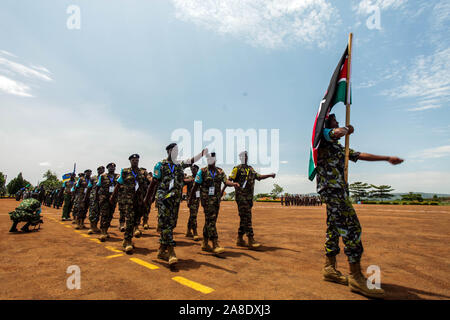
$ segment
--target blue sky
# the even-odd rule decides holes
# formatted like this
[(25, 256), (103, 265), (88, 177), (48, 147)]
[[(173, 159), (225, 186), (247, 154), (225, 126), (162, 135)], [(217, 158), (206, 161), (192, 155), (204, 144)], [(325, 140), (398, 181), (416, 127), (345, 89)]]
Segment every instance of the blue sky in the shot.
[[(141, 153), (141, 165), (149, 169), (164, 156), (173, 131), (181, 127), (192, 131), (195, 119), (202, 121), (204, 129), (279, 129), (281, 163), (276, 180), (260, 182), (256, 192), (270, 191), (273, 183), (278, 183), (291, 193), (315, 192), (315, 185), (306, 179), (313, 119), (334, 69), (346, 45), (349, 31), (355, 33), (352, 71), (353, 101), (351, 122), (355, 127), (355, 134), (351, 136), (351, 147), (359, 151), (404, 157), (403, 165), (393, 166), (386, 163), (359, 163), (350, 165), (350, 180), (392, 185), (398, 192), (416, 191), (450, 193), (450, 127), (449, 123), (450, 81), (450, 5), (447, 1), (367, 0), (360, 1), (256, 0), (202, 1), (198, 0), (150, 1), (17, 1), (3, 0), (0, 5), (0, 98), (1, 170), (11, 178), (20, 171), (34, 184), (48, 168), (62, 175), (76, 162), (79, 169), (92, 168), (113, 161), (120, 167), (127, 166), (129, 153)], [(80, 7), (80, 29), (69, 30), (66, 23), (71, 14), (66, 12), (70, 4)], [(369, 29), (366, 22), (375, 12), (374, 7), (380, 12), (380, 29)], [(345, 107), (340, 103), (333, 110), (344, 124)], [(223, 165), (229, 174), (231, 166)]]

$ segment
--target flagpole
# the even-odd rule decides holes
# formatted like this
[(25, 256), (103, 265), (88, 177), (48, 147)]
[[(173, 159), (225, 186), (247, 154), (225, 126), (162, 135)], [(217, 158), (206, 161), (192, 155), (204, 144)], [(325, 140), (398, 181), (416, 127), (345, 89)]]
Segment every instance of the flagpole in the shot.
[[(351, 66), (352, 44), (352, 39), (353, 35), (351, 32), (349, 35), (348, 48), (348, 52), (347, 73), (347, 77), (346, 82), (347, 80), (346, 109), (346, 126), (350, 125), (350, 102), (351, 90), (350, 85), (351, 71)], [(344, 172), (345, 182), (348, 183), (348, 172), (349, 150), (349, 135), (345, 135), (345, 170)]]

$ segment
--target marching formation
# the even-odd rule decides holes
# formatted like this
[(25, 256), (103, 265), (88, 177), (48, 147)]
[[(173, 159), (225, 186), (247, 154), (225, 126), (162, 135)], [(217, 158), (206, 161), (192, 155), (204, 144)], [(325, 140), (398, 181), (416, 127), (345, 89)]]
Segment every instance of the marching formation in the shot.
[(318, 196), (305, 195), (295, 194), (294, 195), (288, 194), (283, 195), (280, 200), (282, 206), (320, 206), (322, 205), (322, 201), (320, 197)]

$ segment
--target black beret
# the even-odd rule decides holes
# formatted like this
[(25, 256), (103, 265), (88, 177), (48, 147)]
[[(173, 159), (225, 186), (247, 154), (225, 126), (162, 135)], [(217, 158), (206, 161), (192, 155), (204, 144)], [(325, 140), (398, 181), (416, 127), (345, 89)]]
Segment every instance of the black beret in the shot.
[(106, 168), (103, 166), (101, 166), (97, 168), (97, 170), (104, 169)]
[(170, 144), (166, 147), (166, 151), (168, 151), (175, 147), (177, 144), (176, 143), (172, 143)]
[(138, 158), (139, 160), (140, 156), (137, 154), (132, 154), (131, 156), (130, 154), (129, 160), (133, 159), (134, 158)]
[(116, 167), (116, 164), (114, 163), (110, 163), (105, 167), (110, 168), (108, 167), (112, 166)]
[(91, 172), (93, 171), (89, 169), (86, 169), (84, 172), (84, 173)]

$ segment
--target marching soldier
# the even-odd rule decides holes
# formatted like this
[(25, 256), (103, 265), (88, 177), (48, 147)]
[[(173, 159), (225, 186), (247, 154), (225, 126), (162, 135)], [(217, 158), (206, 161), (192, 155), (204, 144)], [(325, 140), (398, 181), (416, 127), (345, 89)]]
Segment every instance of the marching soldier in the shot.
[[(213, 151), (207, 158), (208, 166), (199, 170), (196, 176), (194, 185), (189, 196), (189, 205), (190, 207), (193, 203), (198, 189), (200, 186), (201, 204), (204, 210), (205, 218), (205, 224), (203, 230), (203, 239), (202, 250), (219, 254), (225, 252), (224, 248), (220, 247), (218, 240), (218, 235), (216, 226), (220, 205), (221, 197), (223, 193), (221, 189), (222, 182), (227, 186), (239, 188), (239, 184), (228, 180), (223, 170), (215, 166), (216, 162), (215, 154)], [(209, 246), (209, 241), (211, 241), (213, 246)]]
[(74, 187), (75, 183), (75, 175), (76, 174), (72, 173), (69, 181), (64, 182), (60, 190), (60, 194), (63, 194), (64, 200), (62, 215), (62, 221), (70, 221), (70, 212), (72, 209), (73, 204), (72, 197), (72, 188)]
[[(274, 173), (267, 175), (262, 175), (256, 172), (253, 167), (248, 165), (248, 155), (247, 151), (242, 151), (240, 155), (241, 164), (233, 168), (228, 180), (238, 183), (239, 187), (235, 188), (236, 195), (235, 199), (238, 206), (240, 221), (240, 225), (238, 231), (237, 246), (247, 247), (246, 243), (242, 236), (246, 235), (248, 239), (248, 246), (250, 248), (254, 249), (260, 247), (259, 243), (255, 241), (252, 225), (252, 214), (251, 210), (253, 205), (254, 188), (255, 180), (263, 180), (269, 178), (276, 178)], [(226, 188), (226, 184), (223, 188), (222, 194)]]
[[(189, 217), (187, 227), (186, 237), (193, 238), (194, 241), (198, 241), (200, 239), (197, 232), (197, 217), (199, 208), (200, 196), (200, 192), (199, 190), (195, 193), (194, 198), (189, 207)], [(187, 178), (187, 188), (188, 204), (189, 202), (189, 196), (193, 186), (195, 178), (198, 172), (199, 168), (197, 165), (192, 165), (191, 168), (192, 176)]]
[(89, 209), (89, 213), (90, 229), (88, 230), (88, 234), (100, 233), (100, 229), (98, 229), (98, 225), (100, 212), (99, 203), (97, 195), (97, 187), (98, 177), (105, 172), (105, 166), (101, 166), (97, 168), (97, 176), (91, 177), (88, 187)]
[(135, 229), (143, 215), (144, 209), (144, 200), (145, 192), (144, 187), (146, 183), (144, 176), (139, 168), (139, 161), (140, 157), (138, 154), (134, 154), (129, 157), (130, 163), (130, 167), (128, 168), (122, 169), (119, 179), (117, 181), (118, 183), (115, 187), (113, 193), (110, 198), (111, 205), (113, 205), (119, 191), (119, 184), (122, 189), (125, 215), (125, 227), (123, 245), (124, 251), (130, 255), (133, 251), (134, 247), (132, 241), (133, 236), (139, 238), (141, 234), (140, 230)]
[[(362, 273), (360, 262), (363, 251), (363, 247), (361, 239), (361, 226), (355, 211), (349, 198), (349, 188), (344, 176), (345, 164), (345, 148), (337, 141), (343, 136), (351, 134), (355, 131), (352, 126), (340, 128), (334, 114), (330, 114), (325, 122), (325, 129), (323, 129), (323, 138), (320, 144), (318, 152), (317, 175), (317, 191), (325, 201), (327, 206), (327, 227), (325, 247), (326, 255), (326, 260), (323, 272), (324, 280), (336, 282), (342, 284), (348, 285), (352, 291), (358, 292), (369, 297), (380, 298), (384, 296), (384, 290), (380, 288), (368, 288), (366, 279)], [(394, 165), (402, 163), (402, 159), (396, 157), (380, 156), (364, 153), (356, 152), (350, 149), (349, 157), (354, 163), (358, 160), (375, 161), (387, 161)], [(344, 251), (348, 258), (350, 269), (350, 274), (348, 278), (342, 275), (336, 268), (336, 255), (340, 252), (339, 241), (341, 235), (345, 246)]]
[(90, 182), (90, 179), (92, 171), (88, 169), (84, 171), (84, 176), (81, 176), (77, 182), (74, 189), (75, 196), (74, 209), (74, 213), (76, 212), (76, 225), (75, 229), (85, 229), (84, 222), (88, 209), (89, 199), (87, 195), (88, 190), (88, 186)]
[(146, 195), (146, 203), (152, 203), (156, 198), (158, 211), (158, 226), (160, 229), (160, 245), (157, 258), (162, 259), (168, 259), (169, 265), (175, 264), (178, 260), (176, 256), (174, 248), (176, 244), (173, 238), (173, 230), (176, 226), (178, 217), (179, 208), (182, 197), (182, 190), (184, 182), (184, 169), (199, 160), (208, 151), (205, 149), (199, 154), (187, 161), (178, 161), (178, 147), (176, 143), (171, 143), (165, 148), (169, 157), (157, 163), (154, 169), (153, 179)]
[(96, 191), (96, 197), (99, 203), (100, 217), (100, 224), (101, 234), (99, 240), (103, 242), (110, 237), (108, 231), (115, 209), (116, 205), (116, 201), (114, 198), (112, 204), (109, 200), (114, 191), (119, 175), (115, 173), (116, 165), (113, 163), (108, 163), (107, 168), (108, 172), (100, 175), (98, 179)]

